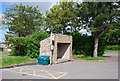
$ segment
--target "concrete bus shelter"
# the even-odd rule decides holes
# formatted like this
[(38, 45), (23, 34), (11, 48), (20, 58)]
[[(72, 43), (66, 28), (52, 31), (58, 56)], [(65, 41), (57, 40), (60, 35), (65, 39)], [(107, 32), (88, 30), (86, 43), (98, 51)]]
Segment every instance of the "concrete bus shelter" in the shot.
[(40, 52), (39, 56), (45, 55), (46, 56), (50, 56), (50, 64), (54, 64), (62, 62), (71, 60), (72, 58), (72, 36), (65, 35), (59, 34), (52, 34), (51, 32), (51, 36), (41, 41), (40, 42)]

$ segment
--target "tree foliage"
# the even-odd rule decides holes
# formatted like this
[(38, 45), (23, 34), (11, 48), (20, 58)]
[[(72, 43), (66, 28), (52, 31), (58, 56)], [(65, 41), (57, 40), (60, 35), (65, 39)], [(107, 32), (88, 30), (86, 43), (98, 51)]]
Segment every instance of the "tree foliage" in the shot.
[(50, 28), (51, 30), (56, 32), (59, 33), (63, 32), (63, 34), (66, 34), (67, 28), (70, 29), (71, 34), (73, 32), (80, 31), (81, 28), (87, 29), (87, 30), (91, 32), (91, 33), (94, 37), (94, 47), (93, 56), (96, 57), (97, 57), (98, 48), (99, 40), (109, 29), (114, 28), (119, 26), (119, 19), (120, 11), (119, 13), (120, 4), (116, 2), (81, 2), (83, 3), (75, 2), (60, 2), (52, 7), (46, 14), (46, 18), (45, 19), (48, 24), (47, 24)]
[[(46, 12), (46, 16), (45, 20), (47, 24), (47, 26), (50, 28), (47, 28), (51, 30), (49, 31), (55, 31), (57, 33), (62, 33), (66, 34), (68, 29), (69, 30), (70, 30), (71, 32), (72, 28), (73, 25), (71, 24), (72, 20), (74, 20), (76, 17), (75, 13), (74, 15), (74, 10), (73, 9), (75, 5), (74, 4), (76, 3), (72, 2), (67, 3), (69, 2), (62, 2), (61, 0), (61, 2), (55, 5), (51, 8), (49, 9), (51, 10)], [(71, 28), (68, 27), (69, 25), (70, 27)]]
[(9, 31), (8, 34), (11, 35), (15, 35), (20, 37), (24, 37), (33, 33), (34, 32), (40, 31), (41, 28), (39, 27), (41, 26), (43, 21), (42, 18), (42, 14), (41, 14), (39, 9), (38, 11), (38, 6), (36, 7), (25, 5), (20, 4), (18, 5), (14, 4), (16, 5), (13, 5), (9, 8), (8, 8), (4, 14), (5, 14), (4, 19), (4, 20), (3, 24), (8, 26)]
[(41, 31), (40, 32), (36, 32), (31, 35), (29, 35), (25, 37), (17, 37), (19, 36), (11, 38), (10, 37), (8, 44), (11, 44), (10, 48), (11, 48), (15, 55), (24, 56), (28, 56), (32, 58), (38, 57), (39, 55), (39, 50), (40, 46), (39, 42), (49, 36), (49, 34), (45, 32)]
[(79, 5), (81, 6), (77, 7), (80, 9), (80, 15), (82, 11), (82, 14), (84, 14), (84, 16), (82, 16), (80, 20), (82, 20), (87, 28), (88, 26), (90, 30), (94, 35), (102, 36), (100, 35), (102, 34), (110, 28), (115, 27), (117, 24), (118, 26), (119, 18), (120, 17), (118, 17), (120, 13), (118, 9), (119, 7), (119, 3), (107, 2), (85, 2)]
[(84, 25), (84, 27), (91, 31), (93, 36), (94, 36), (94, 54), (93, 52), (94, 57), (97, 57), (98, 43), (100, 37), (107, 31), (111, 28), (118, 26), (119, 18), (119, 13), (120, 15), (119, 9), (119, 5), (120, 7), (119, 3), (111, 2), (84, 2), (80, 4), (78, 4), (78, 10), (80, 10), (79, 14), (83, 14), (84, 15), (80, 16), (80, 19)]
[[(104, 48), (102, 40), (102, 36), (105, 35), (105, 34), (108, 30), (110, 32), (106, 34), (106, 38), (111, 40), (107, 41), (108, 42), (115, 42), (116, 42), (116, 39), (120, 35), (115, 35), (119, 33), (119, 29), (120, 21), (119, 23), (120, 13), (119, 11), (120, 7), (120, 3), (114, 2), (85, 2), (81, 3), (77, 2), (64, 2), (60, 1), (62, 2), (56, 4), (50, 8), (50, 10), (46, 12), (46, 17), (44, 18), (45, 22), (42, 21), (42, 15), (38, 9), (37, 11), (37, 7), (27, 6), (21, 5), (23, 4), (17, 5), (15, 5), (7, 10), (5, 16), (6, 22), (4, 22), (5, 25), (9, 25), (9, 31), (10, 29), (9, 35), (6, 35), (6, 37), (8, 41), (6, 42), (13, 44), (14, 47), (13, 47), (16, 52), (17, 53), (21, 55), (24, 54), (31, 55), (31, 57), (34, 57), (38, 55), (33, 56), (34, 54), (38, 54), (38, 47), (39, 41), (43, 38), (39, 38), (39, 35), (45, 37), (49, 36), (45, 34), (46, 36), (40, 34), (33, 35), (35, 36), (29, 35), (32, 34), (34, 32), (38, 31), (42, 28), (39, 27), (44, 23), (46, 24), (44, 28), (47, 30), (48, 29), (53, 32), (58, 33), (68, 34), (68, 29), (73, 36), (73, 47), (75, 52), (78, 53), (82, 53), (86, 54), (90, 53), (90, 56), (93, 52), (93, 55), (92, 56), (96, 57), (99, 55), (103, 54), (103, 50)], [(84, 35), (82, 37), (79, 33), (79, 32), (82, 28), (86, 29), (91, 32), (92, 36), (88, 36)], [(22, 47), (25, 47), (27, 50), (22, 49)], [(112, 38), (111, 39), (110, 38), (112, 35)], [(113, 41), (114, 38), (115, 40), (115, 41)]]
[(120, 37), (120, 29), (118, 28), (113, 28), (111, 29), (106, 33), (104, 38), (105, 40), (105, 44), (108, 45), (119, 45)]

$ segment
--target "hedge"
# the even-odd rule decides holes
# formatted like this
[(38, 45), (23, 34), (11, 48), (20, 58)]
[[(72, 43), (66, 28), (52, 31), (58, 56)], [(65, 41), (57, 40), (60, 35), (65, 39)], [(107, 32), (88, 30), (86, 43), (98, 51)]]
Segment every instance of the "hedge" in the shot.
[(10, 40), (13, 45), (11, 47), (15, 55), (24, 56), (28, 56), (32, 58), (34, 58), (38, 56), (39, 54), (39, 50), (40, 46), (39, 42), (49, 36), (49, 34), (45, 32), (41, 31), (39, 32), (35, 32), (34, 34), (24, 37), (15, 37)]
[(109, 46), (105, 46), (105, 50), (120, 50), (120, 46), (118, 45), (107, 45)]
[[(72, 33), (73, 39), (73, 53), (79, 55), (81, 54), (87, 56), (93, 56), (94, 44), (94, 37), (93, 36), (89, 36), (86, 34), (87, 35), (83, 34), (83, 35), (78, 32), (74, 32), (76, 33)], [(104, 46), (105, 48), (104, 44), (104, 40), (102, 38), (99, 40), (99, 44), (97, 52), (98, 50), (98, 56), (102, 56), (103, 53), (104, 55)]]

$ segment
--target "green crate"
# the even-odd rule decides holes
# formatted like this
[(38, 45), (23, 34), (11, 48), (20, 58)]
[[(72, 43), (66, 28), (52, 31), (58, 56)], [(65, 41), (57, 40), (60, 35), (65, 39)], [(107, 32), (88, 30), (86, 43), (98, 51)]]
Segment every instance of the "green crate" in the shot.
[(38, 58), (38, 63), (44, 65), (49, 65), (50, 63), (50, 56), (41, 56), (39, 57)]

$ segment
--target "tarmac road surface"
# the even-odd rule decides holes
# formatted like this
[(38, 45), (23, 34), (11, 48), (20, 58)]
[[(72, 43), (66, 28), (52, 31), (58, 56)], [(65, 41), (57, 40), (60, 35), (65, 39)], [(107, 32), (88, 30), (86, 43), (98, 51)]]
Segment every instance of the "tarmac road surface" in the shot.
[(0, 69), (2, 72), (2, 77), (0, 78), (5, 79), (118, 79), (118, 52), (110, 52), (103, 55), (108, 57), (107, 58), (105, 61), (72, 61), (58, 64), (48, 65), (44, 66), (46, 65), (38, 65), (40, 64), (34, 65), (29, 65), (12, 68), (6, 69)]

